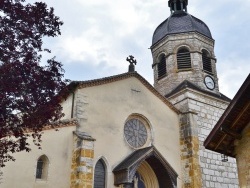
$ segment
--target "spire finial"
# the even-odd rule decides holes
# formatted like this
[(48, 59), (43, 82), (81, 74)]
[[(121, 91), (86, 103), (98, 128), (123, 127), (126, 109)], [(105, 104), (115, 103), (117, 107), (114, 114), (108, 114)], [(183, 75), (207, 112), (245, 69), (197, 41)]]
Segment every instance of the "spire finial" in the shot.
[(174, 12), (179, 11), (183, 11), (187, 12), (187, 10), (188, 0), (170, 0), (168, 1), (168, 5), (170, 8), (171, 14)]

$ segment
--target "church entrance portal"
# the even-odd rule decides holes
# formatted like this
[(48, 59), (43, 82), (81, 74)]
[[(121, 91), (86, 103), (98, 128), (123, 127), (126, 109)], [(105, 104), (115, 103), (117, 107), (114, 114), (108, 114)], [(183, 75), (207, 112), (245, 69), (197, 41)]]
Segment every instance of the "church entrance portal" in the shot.
[(135, 151), (122, 161), (113, 171), (115, 179), (114, 185), (119, 186), (125, 188), (176, 188), (177, 184), (177, 174), (174, 170), (158, 151), (153, 146), (151, 147), (145, 148)]
[(134, 179), (134, 187), (139, 188), (146, 188), (145, 181), (143, 177), (137, 172)]
[(134, 184), (134, 188), (159, 188), (159, 184), (156, 176), (153, 170), (150, 166), (145, 160), (139, 167), (136, 172), (134, 177), (133, 184)]

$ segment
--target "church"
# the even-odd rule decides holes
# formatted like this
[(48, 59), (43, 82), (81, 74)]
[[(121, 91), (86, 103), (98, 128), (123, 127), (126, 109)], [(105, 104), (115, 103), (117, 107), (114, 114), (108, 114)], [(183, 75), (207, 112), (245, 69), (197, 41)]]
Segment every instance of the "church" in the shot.
[(58, 131), (48, 128), (43, 131), (42, 142), (42, 151), (34, 146), (29, 154), (24, 152), (14, 154), (16, 162), (9, 162), (3, 170), (3, 178), (0, 185), (1, 188), (109, 188), (184, 188), (219, 187), (235, 188), (239, 187), (237, 169), (235, 159), (229, 157), (227, 162), (222, 161), (221, 154), (205, 149), (203, 143), (229, 104), (231, 100), (219, 91), (218, 79), (214, 46), (215, 41), (208, 27), (203, 21), (188, 13), (188, 0), (169, 0), (170, 16), (157, 27), (153, 33), (151, 49), (152, 55), (152, 66), (154, 78), (154, 87), (136, 71), (136, 61), (131, 55), (127, 59), (130, 63), (128, 72), (94, 80), (72, 82), (69, 86), (73, 90), (62, 103), (64, 118), (58, 123), (62, 126)]

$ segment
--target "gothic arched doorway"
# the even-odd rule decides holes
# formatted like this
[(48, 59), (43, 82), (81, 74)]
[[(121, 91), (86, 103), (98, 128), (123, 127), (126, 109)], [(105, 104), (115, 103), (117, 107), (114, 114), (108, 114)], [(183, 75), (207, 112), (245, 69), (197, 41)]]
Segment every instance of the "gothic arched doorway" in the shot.
[(177, 174), (174, 170), (158, 151), (153, 146), (151, 147), (144, 148), (135, 151), (122, 161), (113, 171), (115, 179), (114, 185), (118, 186), (123, 185), (123, 187), (128, 188), (174, 188), (177, 186)]
[(159, 188), (159, 184), (156, 175), (150, 165), (145, 161), (143, 161), (138, 168), (135, 174), (133, 182), (134, 184), (134, 188)]

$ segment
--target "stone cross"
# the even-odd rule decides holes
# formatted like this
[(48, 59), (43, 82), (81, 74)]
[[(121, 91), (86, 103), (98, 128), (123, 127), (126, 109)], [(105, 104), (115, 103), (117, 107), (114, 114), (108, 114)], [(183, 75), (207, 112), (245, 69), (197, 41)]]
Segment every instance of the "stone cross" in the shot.
[(135, 58), (133, 57), (135, 56), (130, 55), (130, 56), (125, 59), (130, 63), (128, 72), (134, 72), (135, 70), (135, 68), (134, 63), (136, 65), (137, 62)]

